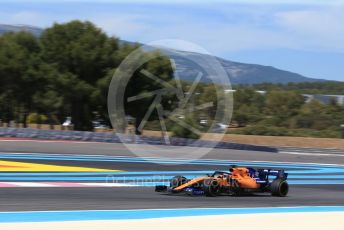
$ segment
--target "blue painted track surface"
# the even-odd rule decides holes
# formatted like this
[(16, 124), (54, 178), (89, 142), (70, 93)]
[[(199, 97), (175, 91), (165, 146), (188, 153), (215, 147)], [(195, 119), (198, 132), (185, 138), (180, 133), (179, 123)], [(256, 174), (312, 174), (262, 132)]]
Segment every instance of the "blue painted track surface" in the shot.
[(152, 158), (144, 158), (121, 156), (82, 155), (55, 154), (41, 153), (9, 153), (1, 152), (0, 159), (4, 160), (17, 161), (29, 160), (32, 161), (47, 161), (59, 164), (59, 161), (70, 162), (99, 162), (108, 162), (116, 164), (124, 163), (139, 164), (143, 165), (152, 163), (167, 164), (173, 164), (177, 163), (185, 165), (191, 165), (202, 166), (210, 170), (181, 170), (159, 171), (146, 171), (108, 172), (5, 172), (0, 174), (0, 181), (7, 182), (34, 181), (38, 182), (47, 181), (57, 182), (61, 181), (65, 182), (72, 181), (89, 182), (124, 183), (129, 185), (142, 186), (154, 186), (158, 184), (168, 184), (169, 180), (175, 175), (185, 175), (189, 178), (199, 177), (218, 169), (217, 167), (233, 165), (233, 164), (251, 167), (272, 168), (284, 168), (289, 174), (288, 180), (290, 184), (300, 185), (323, 184), (344, 184), (344, 166), (339, 165), (319, 164), (292, 163), (239, 161), (211, 159), (200, 159), (191, 161), (184, 159)]
[(81, 211), (48, 211), (26, 212), (0, 212), (0, 223), (27, 222), (41, 222), (64, 221), (79, 221), (102, 220), (120, 220), (137, 219), (160, 218), (178, 217), (197, 216), (229, 215), (238, 214), (258, 214), (281, 213), (305, 213), (328, 212), (344, 212), (344, 206), (307, 206), (303, 207), (294, 207), (262, 208), (208, 208), (176, 209), (163, 209), (129, 210), (99, 210), (91, 211), (93, 210)]

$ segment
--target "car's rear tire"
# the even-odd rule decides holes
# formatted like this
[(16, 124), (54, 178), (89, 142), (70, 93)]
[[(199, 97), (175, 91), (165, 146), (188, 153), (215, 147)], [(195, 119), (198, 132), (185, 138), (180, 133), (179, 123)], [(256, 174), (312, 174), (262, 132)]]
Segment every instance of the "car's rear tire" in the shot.
[(273, 196), (286, 197), (289, 191), (289, 186), (286, 180), (278, 179), (277, 179), (273, 181), (271, 185), (271, 195)]
[(219, 195), (220, 191), (220, 186), (217, 180), (211, 179), (209, 179), (204, 181), (203, 186), (204, 192), (206, 196), (210, 196), (213, 197)]
[(170, 183), (170, 187), (173, 189), (182, 185), (183, 183), (184, 185), (187, 181), (187, 179), (185, 177), (181, 176), (175, 176), (171, 179)]

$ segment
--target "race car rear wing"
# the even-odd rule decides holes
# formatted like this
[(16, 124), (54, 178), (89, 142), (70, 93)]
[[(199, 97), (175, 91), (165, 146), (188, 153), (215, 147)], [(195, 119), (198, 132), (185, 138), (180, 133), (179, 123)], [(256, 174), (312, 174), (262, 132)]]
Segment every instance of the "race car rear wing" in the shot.
[(284, 170), (277, 170), (269, 169), (265, 169), (260, 171), (260, 174), (264, 174), (259, 176), (261, 177), (262, 176), (276, 176), (276, 180), (277, 179), (287, 180), (288, 174), (287, 172), (286, 174)]

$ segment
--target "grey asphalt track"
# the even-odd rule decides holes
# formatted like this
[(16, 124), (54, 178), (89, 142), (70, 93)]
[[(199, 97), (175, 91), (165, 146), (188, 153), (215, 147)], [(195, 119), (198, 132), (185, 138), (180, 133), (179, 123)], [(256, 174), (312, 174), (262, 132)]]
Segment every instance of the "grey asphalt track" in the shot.
[(132, 188), (6, 188), (0, 189), (0, 211), (65, 210), (106, 210), (129, 209), (148, 209), (171, 208), (177, 208), (234, 207), (251, 207), (306, 206), (331, 206), (344, 205), (344, 200), (343, 196), (344, 186), (322, 186), (292, 186), (288, 197), (272, 197), (269, 195), (263, 195), (239, 197), (221, 196), (223, 197), (203, 197), (175, 196), (154, 193), (153, 188), (148, 187)]
[[(96, 154), (114, 156), (136, 156), (131, 152), (122, 144), (114, 143), (88, 143), (66, 142), (57, 143), (55, 142), (34, 141), (36, 142), (26, 141), (0, 141), (0, 152), (12, 152), (35, 153), (46, 153), (69, 154), (88, 154), (92, 155)], [(344, 157), (335, 155), (326, 156), (314, 154), (315, 155), (308, 155), (282, 154), (271, 152), (264, 152), (240, 150), (220, 149), (212, 149), (208, 154), (202, 157), (203, 158), (215, 159), (261, 161), (290, 162), (318, 163), (331, 164), (344, 164)], [(162, 157), (169, 157), (177, 156), (181, 158), (183, 157), (184, 153), (180, 151), (178, 147), (164, 146), (156, 150), (152, 149), (152, 153), (157, 154)], [(147, 148), (143, 145), (138, 145), (138, 152), (140, 148)], [(323, 150), (323, 154), (327, 152), (327, 150)]]
[[(0, 211), (49, 210), (97, 210), (168, 208), (222, 207), (236, 207), (293, 206), (344, 205), (344, 185), (291, 185), (289, 196), (282, 198), (265, 195), (238, 197), (200, 197), (172, 196), (155, 193), (151, 187), (133, 187), (91, 188), (0, 188)], [(73, 143), (30, 142), (21, 141), (13, 141), (9, 142), (0, 142), (0, 152), (50, 153), (63, 154), (93, 154), (117, 156), (136, 156), (120, 144)], [(236, 160), (291, 162), (344, 164), (344, 157), (337, 156), (301, 155), (229, 150), (215, 149), (202, 158)], [(191, 165), (170, 165), (127, 163), (83, 162), (68, 162), (60, 161), (59, 164), (89, 166), (103, 168), (143, 171), (148, 170), (199, 170), (207, 168), (207, 166)], [(174, 151), (179, 154), (177, 149), (167, 149), (163, 154), (167, 156)]]

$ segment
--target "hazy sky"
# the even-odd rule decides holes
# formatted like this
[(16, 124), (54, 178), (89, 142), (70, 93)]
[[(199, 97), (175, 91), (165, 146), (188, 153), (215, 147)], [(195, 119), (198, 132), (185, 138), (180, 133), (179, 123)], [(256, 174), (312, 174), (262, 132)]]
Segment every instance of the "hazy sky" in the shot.
[(109, 34), (117, 36), (124, 40), (135, 41), (145, 43), (160, 39), (169, 39), (174, 38), (186, 40), (200, 45), (211, 53), (218, 56), (235, 61), (268, 65), (302, 74), (309, 77), (339, 80), (344, 80), (344, 0), (284, 1), (272, 0), (261, 1), (255, 0), (233, 1), (205, 1), (140, 1), (136, 0), (118, 1), (105, 0), (97, 1), (53, 1), (33, 1), (16, 0), (12, 1), (0, 1), (0, 24), (24, 24), (45, 27), (51, 26), (55, 22), (65, 22), (75, 19), (90, 20)]

